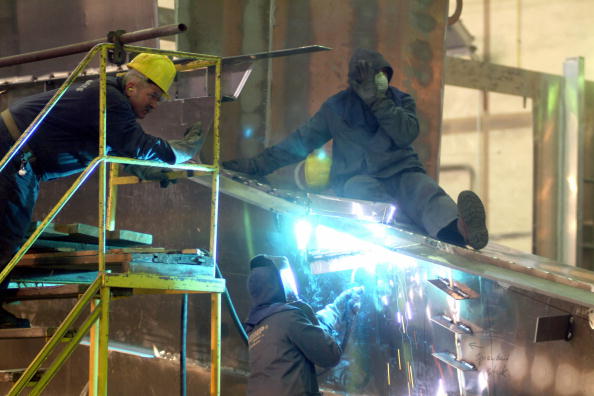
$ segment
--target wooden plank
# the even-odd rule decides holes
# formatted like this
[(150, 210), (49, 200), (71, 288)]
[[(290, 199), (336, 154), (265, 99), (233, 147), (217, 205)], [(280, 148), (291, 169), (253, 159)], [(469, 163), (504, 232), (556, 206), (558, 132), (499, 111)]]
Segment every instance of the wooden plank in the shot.
[[(68, 237), (61, 237), (57, 239), (67, 239), (70, 241), (86, 243), (92, 243), (97, 244), (99, 231), (98, 227), (77, 223), (73, 224), (55, 225), (55, 229), (68, 234)], [(152, 244), (152, 235), (143, 233), (126, 230), (116, 230), (106, 232), (107, 245), (112, 246), (127, 246), (139, 244), (146, 245)]]
[(158, 263), (131, 262), (127, 264), (127, 272), (133, 274), (139, 274), (139, 273), (165, 276), (190, 278), (195, 277), (203, 277), (207, 276), (214, 277), (214, 267), (212, 266), (178, 264), (171, 264), (163, 265)]
[(465, 59), (449, 56), (445, 60), (445, 84), (505, 94), (514, 95), (525, 97), (536, 97), (539, 93), (540, 86), (542, 81), (559, 81), (563, 78), (558, 75), (549, 74), (479, 61)]
[[(110, 269), (122, 272), (127, 271), (127, 264), (131, 262), (146, 263), (155, 263), (168, 266), (181, 264), (208, 267), (214, 272), (214, 264), (211, 257), (193, 254), (183, 254), (176, 251), (164, 251), (160, 250), (149, 252), (138, 250), (134, 250), (114, 249), (107, 252), (105, 256), (106, 264)], [(97, 267), (98, 257), (98, 252), (94, 250), (90, 251), (66, 252), (38, 253), (33, 253), (25, 255), (16, 267), (22, 268), (31, 267), (50, 267), (56, 269), (62, 268), (81, 269), (93, 269)]]
[[(97, 267), (98, 257), (97, 251), (85, 251), (81, 252), (68, 252), (46, 253), (37, 253), (24, 255), (17, 266), (21, 268), (26, 267), (39, 267), (50, 266), (53, 268), (62, 268), (89, 267)], [(118, 266), (130, 261), (131, 257), (131, 253), (116, 252), (118, 253), (108, 253), (105, 255), (106, 265), (113, 266)]]
[(0, 329), (0, 339), (14, 339), (37, 338), (45, 338), (50, 337), (53, 332), (53, 329), (38, 327), (40, 328), (28, 328), (6, 329)]
[(23, 287), (7, 289), (2, 293), (0, 295), (3, 301), (15, 301), (34, 300), (49, 299), (72, 298), (76, 298), (86, 290), (86, 286), (75, 284), (70, 285), (53, 286), (37, 287)]
[[(23, 373), (27, 369), (23, 368), (21, 369), (16, 369), (0, 370), (0, 382), (16, 382)], [(34, 383), (38, 381), (44, 373), (45, 369), (39, 369), (33, 376), (30, 383)]]
[(16, 282), (40, 284), (45, 284), (54, 286), (57, 284), (90, 284), (95, 281), (98, 275), (97, 271), (74, 272), (70, 271), (57, 271), (54, 269), (48, 269), (42, 270), (35, 268), (31, 268), (24, 271), (18, 268), (11, 276), (11, 281)]
[[(75, 243), (97, 245), (99, 231), (98, 227), (85, 224), (76, 223), (72, 224), (58, 224), (50, 223), (39, 237), (39, 240), (46, 240), (65, 241)], [(152, 245), (152, 234), (149, 234), (127, 230), (106, 231), (107, 246), (124, 247), (138, 245)], [(34, 222), (30, 224), (29, 235), (32, 234), (41, 222)]]
[[(62, 231), (55, 230), (55, 224), (50, 223), (39, 237), (43, 239), (59, 237), (65, 237), (69, 234)], [(41, 221), (30, 222), (28, 233), (27, 236), (31, 235), (41, 223)]]
[(120, 287), (137, 289), (171, 291), (184, 291), (188, 293), (210, 293), (208, 292), (221, 293), (225, 291), (225, 279), (210, 277), (181, 277), (146, 274), (107, 274), (105, 280), (108, 287)]

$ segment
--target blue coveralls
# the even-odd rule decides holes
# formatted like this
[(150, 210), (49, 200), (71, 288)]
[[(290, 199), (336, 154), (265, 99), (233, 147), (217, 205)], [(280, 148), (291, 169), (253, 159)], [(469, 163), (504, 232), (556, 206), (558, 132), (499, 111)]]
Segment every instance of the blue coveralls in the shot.
[[(28, 143), (35, 158), (25, 164), (26, 175), (18, 175), (22, 156), (19, 152), (0, 174), (0, 271), (5, 266), (23, 242), (38, 194), (39, 182), (66, 176), (81, 172), (98, 154), (99, 94), (99, 84), (97, 80), (90, 80), (84, 83), (72, 85), (66, 92), (43, 121)], [(171, 164), (175, 163), (175, 154), (166, 140), (146, 134), (138, 123), (134, 112), (128, 99), (124, 93), (124, 86), (122, 78), (108, 77), (106, 93), (107, 101), (107, 138), (108, 152), (113, 155), (149, 160), (161, 161)], [(20, 99), (8, 108), (21, 132), (25, 130), (53, 95), (56, 91), (49, 91)], [(4, 123), (0, 118), (0, 157), (4, 156), (14, 142)]]

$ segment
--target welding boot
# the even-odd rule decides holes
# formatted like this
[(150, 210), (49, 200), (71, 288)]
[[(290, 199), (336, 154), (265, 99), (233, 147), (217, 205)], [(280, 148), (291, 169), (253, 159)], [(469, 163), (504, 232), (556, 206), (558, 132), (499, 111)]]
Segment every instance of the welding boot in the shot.
[(11, 313), (0, 307), (0, 329), (21, 328), (30, 328), (30, 322), (26, 319), (18, 318)]
[(458, 213), (457, 230), (464, 239), (466, 244), (477, 250), (484, 248), (487, 244), (489, 239), (488, 232), (486, 225), (486, 216), (484, 207), (479, 197), (473, 192), (469, 190), (465, 190), (459, 194), (457, 203)]

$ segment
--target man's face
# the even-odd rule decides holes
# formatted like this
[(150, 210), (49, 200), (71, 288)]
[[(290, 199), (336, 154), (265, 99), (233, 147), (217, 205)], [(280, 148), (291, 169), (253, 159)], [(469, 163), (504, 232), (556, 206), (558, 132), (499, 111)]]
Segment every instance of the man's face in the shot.
[(158, 103), (161, 99), (162, 91), (158, 86), (148, 82), (128, 82), (125, 87), (125, 91), (135, 113), (137, 118), (141, 119), (145, 118), (148, 113), (157, 107)]

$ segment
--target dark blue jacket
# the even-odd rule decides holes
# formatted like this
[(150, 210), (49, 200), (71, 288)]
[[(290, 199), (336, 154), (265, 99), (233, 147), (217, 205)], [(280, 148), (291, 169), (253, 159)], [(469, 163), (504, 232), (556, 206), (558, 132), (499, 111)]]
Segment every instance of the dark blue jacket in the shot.
[[(310, 153), (332, 139), (332, 164), (330, 176), (330, 186), (339, 192), (346, 181), (356, 175), (367, 175), (373, 177), (386, 178), (407, 170), (425, 171), (417, 154), (411, 145), (419, 133), (419, 127), (414, 99), (410, 95), (390, 86), (385, 97), (377, 101), (369, 108), (350, 87), (331, 97), (323, 104), (318, 112), (303, 125), (278, 144), (268, 148), (254, 158), (258, 174), (265, 175), (281, 167), (303, 160)], [(379, 53), (368, 50), (358, 50), (351, 58), (349, 76), (353, 74), (354, 65), (360, 60), (366, 60), (371, 63), (375, 71), (386, 70), (390, 79), (393, 70)]]
[[(81, 84), (75, 84), (68, 89), (43, 121), (39, 128), (31, 138), (28, 143), (36, 158), (33, 164), (33, 168), (43, 180), (47, 180), (70, 175), (82, 171), (98, 154), (99, 96), (99, 80), (90, 80)], [(175, 155), (166, 140), (146, 134), (139, 124), (129, 101), (123, 93), (123, 79), (108, 77), (106, 93), (107, 103), (107, 142), (108, 154), (147, 160), (157, 160), (173, 164), (175, 160)], [(9, 107), (19, 129), (23, 132), (29, 125), (56, 91), (49, 91), (21, 99)]]
[(260, 267), (252, 269), (248, 281), (248, 287), (253, 306), (246, 322), (246, 329), (249, 335), (249, 358), (250, 372), (247, 388), (247, 395), (252, 396), (272, 395), (277, 396), (320, 396), (316, 375), (315, 364), (324, 367), (332, 367), (340, 361), (341, 350), (331, 333), (314, 324), (315, 316), (286, 303), (283, 286), (277, 270), (273, 267)]

